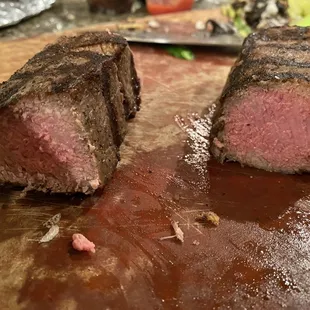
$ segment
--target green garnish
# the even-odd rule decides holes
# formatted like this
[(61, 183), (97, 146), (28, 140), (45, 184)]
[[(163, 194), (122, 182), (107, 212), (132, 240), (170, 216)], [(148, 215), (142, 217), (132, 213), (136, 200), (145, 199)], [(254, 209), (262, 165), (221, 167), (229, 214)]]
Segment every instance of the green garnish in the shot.
[(310, 26), (310, 15), (307, 16), (296, 22), (293, 24), (301, 27), (306, 27)]
[(188, 60), (194, 60), (195, 58), (194, 53), (190, 50), (188, 48), (173, 46), (171, 47), (167, 47), (166, 49), (169, 54), (177, 58)]
[(243, 37), (247, 37), (252, 31), (250, 27), (247, 24), (245, 20), (245, 13), (243, 9), (241, 8), (237, 10), (236, 10), (230, 5), (226, 5), (221, 8), (221, 10), (223, 15), (228, 17), (233, 23), (239, 34)]
[(236, 16), (233, 22), (234, 22), (234, 25), (238, 32), (242, 37), (247, 37), (252, 31), (250, 27), (248, 26), (243, 17), (239, 16)]
[(295, 25), (299, 26), (304, 27), (310, 26), (310, 1), (308, 0), (288, 0), (288, 6), (289, 4), (288, 12), (291, 20), (290, 25)]

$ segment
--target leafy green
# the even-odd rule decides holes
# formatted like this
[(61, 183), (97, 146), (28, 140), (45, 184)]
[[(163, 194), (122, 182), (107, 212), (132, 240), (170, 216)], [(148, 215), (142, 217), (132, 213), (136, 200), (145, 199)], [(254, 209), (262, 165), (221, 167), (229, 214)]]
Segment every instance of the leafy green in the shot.
[(289, 5), (288, 11), (289, 15), (293, 18), (304, 17), (308, 15), (310, 15), (310, 1), (308, 0), (288, 0), (288, 7)]
[(288, 13), (291, 21), (290, 24), (299, 26), (304, 27), (310, 26), (310, 1), (308, 0), (288, 0), (288, 6), (289, 4)]
[(194, 53), (190, 50), (187, 48), (176, 46), (170, 46), (172, 47), (167, 47), (166, 49), (169, 54), (177, 58), (188, 60), (194, 60), (195, 58)]
[(245, 20), (245, 13), (243, 9), (240, 9), (236, 10), (230, 5), (224, 5), (226, 6), (222, 6), (221, 10), (223, 15), (228, 17), (233, 23), (239, 34), (243, 37), (245, 37), (249, 35), (252, 31), (250, 27), (247, 24)]
[(233, 22), (234, 22), (234, 25), (238, 32), (242, 37), (247, 37), (252, 31), (250, 27), (247, 24), (244, 19), (240, 16), (236, 16)]
[(230, 5), (224, 5), (221, 7), (221, 11), (223, 15), (228, 17), (230, 20), (234, 20), (235, 16), (236, 18), (236, 13), (232, 6)]
[(293, 24), (301, 27), (306, 27), (310, 26), (310, 15), (307, 16), (296, 22)]

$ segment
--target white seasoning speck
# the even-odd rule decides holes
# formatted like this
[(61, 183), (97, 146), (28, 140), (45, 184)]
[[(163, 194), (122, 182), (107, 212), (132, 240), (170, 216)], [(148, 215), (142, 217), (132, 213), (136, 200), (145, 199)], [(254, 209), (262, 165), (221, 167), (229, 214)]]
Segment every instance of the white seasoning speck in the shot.
[(45, 243), (50, 241), (55, 238), (55, 237), (59, 232), (59, 226), (57, 225), (53, 225), (45, 235), (40, 239), (39, 243)]
[(154, 20), (150, 20), (148, 23), (148, 26), (151, 28), (155, 28), (155, 29), (160, 27), (160, 23), (159, 25), (158, 21)]
[(205, 30), (206, 28), (206, 23), (200, 20), (196, 22), (195, 25), (196, 30)]

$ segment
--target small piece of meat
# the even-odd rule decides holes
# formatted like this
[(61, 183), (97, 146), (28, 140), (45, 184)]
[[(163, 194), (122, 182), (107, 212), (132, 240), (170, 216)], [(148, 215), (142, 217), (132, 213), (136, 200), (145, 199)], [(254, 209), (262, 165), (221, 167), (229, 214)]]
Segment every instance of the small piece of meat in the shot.
[(221, 161), (237, 161), (242, 164), (270, 171), (276, 171), (286, 173), (310, 172), (310, 150), (309, 146), (310, 134), (310, 97), (309, 93), (310, 85), (310, 28), (288, 27), (277, 27), (259, 31), (249, 36), (245, 41), (240, 55), (231, 71), (223, 91), (218, 101), (213, 121), (213, 127), (211, 131), (211, 151), (215, 157)]
[(85, 236), (79, 233), (75, 233), (72, 237), (72, 245), (75, 250), (80, 251), (85, 251), (95, 253), (95, 244), (87, 239)]
[(220, 221), (220, 220), (219, 216), (215, 213), (211, 211), (206, 211), (208, 212), (203, 212), (198, 215), (195, 220), (198, 222), (205, 224), (207, 224), (209, 223), (215, 226), (218, 226)]
[(106, 32), (99, 33), (86, 33), (76, 37), (60, 39), (56, 44), (50, 45), (31, 59), (7, 81), (0, 85), (0, 184), (8, 183), (46, 192), (67, 193), (81, 192), (90, 194), (107, 183), (115, 169), (120, 158), (119, 149), (127, 130), (126, 120), (134, 116), (140, 105), (140, 85), (134, 65), (133, 56), (125, 39), (120, 36)]

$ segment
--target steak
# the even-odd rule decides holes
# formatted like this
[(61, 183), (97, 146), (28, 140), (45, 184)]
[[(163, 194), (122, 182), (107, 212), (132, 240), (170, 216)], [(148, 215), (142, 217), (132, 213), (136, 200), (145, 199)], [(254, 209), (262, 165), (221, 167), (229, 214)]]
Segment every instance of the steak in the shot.
[(112, 175), (120, 158), (119, 149), (126, 133), (126, 120), (134, 116), (140, 105), (140, 85), (134, 65), (133, 57), (126, 41), (122, 37), (108, 33), (87, 33), (77, 37), (63, 38), (46, 48), (31, 59), (7, 81), (0, 85), (0, 184), (9, 183), (24, 186), (30, 189), (60, 193), (82, 192), (88, 194), (92, 193), (98, 188), (104, 186)]
[(270, 171), (276, 171), (286, 173), (297, 173), (310, 171), (310, 36), (310, 28), (288, 27), (276, 27), (263, 30), (250, 35), (245, 41), (241, 52), (229, 75), (228, 79), (216, 106), (211, 133), (211, 153), (221, 161), (237, 161), (242, 164)]

